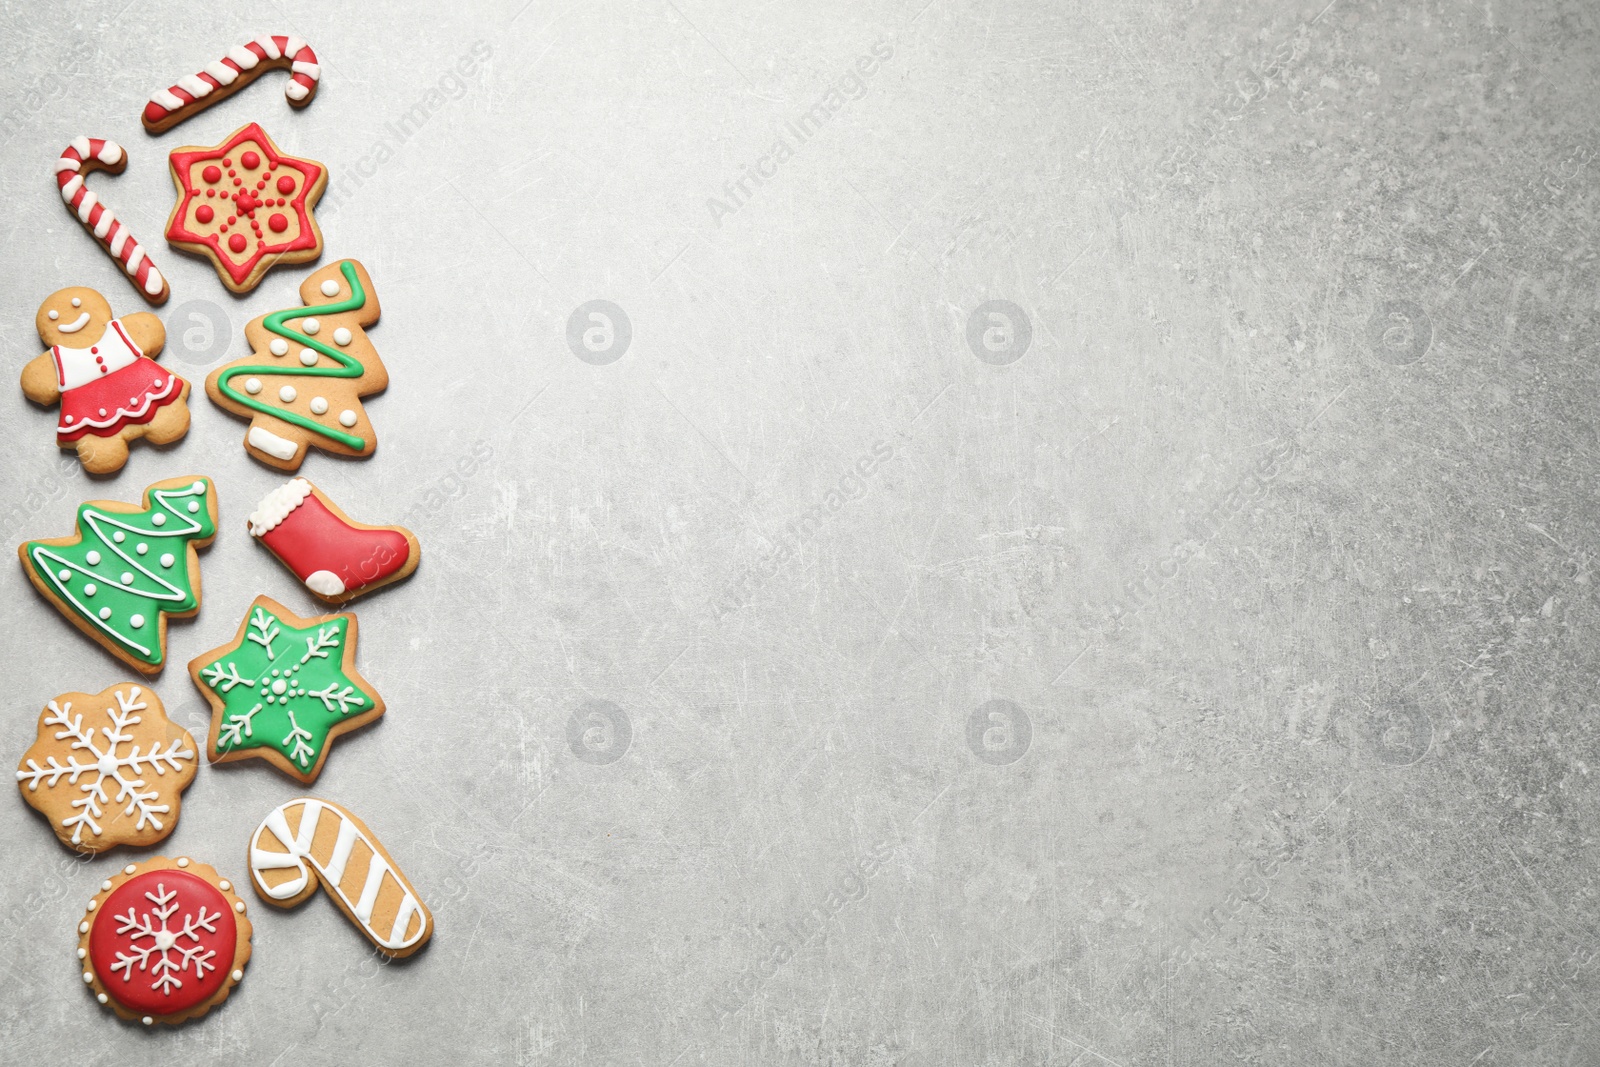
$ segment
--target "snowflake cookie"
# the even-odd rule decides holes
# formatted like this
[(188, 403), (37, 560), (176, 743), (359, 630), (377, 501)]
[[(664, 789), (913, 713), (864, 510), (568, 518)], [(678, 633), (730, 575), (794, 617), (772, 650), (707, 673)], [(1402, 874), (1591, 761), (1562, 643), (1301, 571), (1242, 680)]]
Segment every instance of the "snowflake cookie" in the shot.
[(243, 977), (243, 969), (251, 954), (251, 927), (244, 902), (213, 867), (187, 859), (158, 857), (129, 865), (102, 882), (79, 925), (78, 958), (83, 980), (101, 1004), (109, 1006), (123, 1019), (175, 1024), (204, 1014), (226, 998)]
[(61, 843), (81, 853), (98, 853), (119, 845), (147, 847), (169, 836), (180, 816), (180, 793), (190, 785), (196, 775), (198, 751), (190, 733), (170, 722), (156, 694), (131, 683), (121, 683), (96, 694), (69, 692), (50, 701), (38, 722), (37, 739), (18, 766), (17, 781), (24, 800), (46, 817)]
[(301, 796), (270, 811), (252, 836), (250, 850), (251, 877), (258, 896), (280, 908), (293, 908), (315, 894), (320, 884), (379, 951), (390, 957), (405, 957), (417, 952), (432, 936), (434, 919), (396, 863), (367, 825), (345, 808), (317, 798)]
[(207, 751), (208, 759), (215, 763), (255, 757), (263, 758), (306, 785), (315, 781), (334, 738), (376, 720), (386, 710), (383, 700), (354, 668), (358, 619), (351, 613), (302, 618), (264, 595), (253, 602), (233, 641), (193, 659), (189, 665), (191, 678), (214, 709)]

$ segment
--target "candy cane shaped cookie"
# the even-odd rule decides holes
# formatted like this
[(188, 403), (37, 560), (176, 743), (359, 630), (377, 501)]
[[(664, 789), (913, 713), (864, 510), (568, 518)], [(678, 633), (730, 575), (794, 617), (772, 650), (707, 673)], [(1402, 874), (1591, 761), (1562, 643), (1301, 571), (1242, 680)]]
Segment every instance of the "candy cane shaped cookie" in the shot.
[(224, 58), (207, 65), (201, 72), (181, 78), (177, 84), (153, 94), (142, 115), (143, 126), (152, 134), (159, 134), (239, 91), (268, 70), (289, 68), (293, 74), (284, 89), (290, 106), (303, 109), (316, 95), (320, 71), (316, 55), (307, 43), (298, 37), (263, 35), (248, 43), (230, 48)]
[(321, 884), (381, 953), (395, 958), (413, 954), (431, 938), (433, 918), (381, 844), (364, 823), (341, 806), (311, 797), (300, 797), (271, 810), (252, 836), (249, 860), (253, 885), (262, 899), (282, 908), (292, 908), (309, 898)]
[(170, 294), (169, 285), (123, 223), (85, 186), (84, 175), (97, 169), (119, 175), (127, 166), (126, 152), (114, 141), (79, 136), (63, 151), (55, 166), (57, 183), (63, 200), (85, 227), (122, 266), (146, 300), (153, 305), (165, 304)]

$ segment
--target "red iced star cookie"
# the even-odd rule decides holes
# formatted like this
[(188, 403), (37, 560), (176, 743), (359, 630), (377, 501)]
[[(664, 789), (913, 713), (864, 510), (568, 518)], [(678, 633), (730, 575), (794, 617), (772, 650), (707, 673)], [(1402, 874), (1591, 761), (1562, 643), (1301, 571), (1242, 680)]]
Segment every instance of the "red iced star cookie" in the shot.
[(257, 123), (250, 122), (215, 147), (181, 147), (170, 154), (170, 170), (180, 196), (167, 224), (166, 238), (174, 247), (211, 259), (224, 285), (238, 294), (252, 290), (271, 266), (306, 262), (320, 257), (324, 243), (311, 211), (326, 187), (327, 171), (321, 163), (283, 154)]

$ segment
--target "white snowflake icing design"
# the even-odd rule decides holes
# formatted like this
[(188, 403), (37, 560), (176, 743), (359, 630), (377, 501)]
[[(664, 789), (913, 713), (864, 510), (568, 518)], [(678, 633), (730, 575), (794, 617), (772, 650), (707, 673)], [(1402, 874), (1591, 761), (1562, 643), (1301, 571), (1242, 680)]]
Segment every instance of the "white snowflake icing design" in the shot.
[[(68, 754), (65, 765), (51, 754), (43, 767), (30, 757), (16, 778), (34, 792), (42, 782), (51, 789), (65, 776), (69, 785), (78, 785), (80, 776), (93, 774), (95, 779), (78, 786), (85, 795), (70, 805), (78, 811), (62, 820), (62, 827), (73, 827), (72, 844), (80, 844), (85, 826), (97, 837), (102, 833), (103, 805), (127, 803), (122, 815), (138, 814), (135, 830), (142, 830), (148, 824), (164, 830), (160, 816), (170, 812), (171, 805), (154, 803), (160, 796), (159, 789), (144, 790), (146, 765), (158, 775), (182, 770), (182, 761), (196, 757), (192, 748), (179, 751), (185, 739), (173, 739), (164, 751), (159, 741), (152, 742), (147, 752), (141, 754), (139, 745), (133, 743), (126, 752), (118, 753), (119, 746), (133, 741), (128, 729), (142, 721), (137, 713), (149, 707), (141, 698), (142, 688), (135, 686), (125, 695), (121, 689), (113, 690), (118, 706), (103, 709), (111, 725), (100, 728), (105, 748), (97, 743), (94, 730), (84, 730), (82, 713), (68, 718), (73, 706), (69, 700), (63, 709), (52, 699), (44, 725), (63, 727), (54, 736), (57, 741), (72, 738), (71, 750), (83, 750), (91, 759), (81, 763), (77, 755)], [(108, 781), (116, 787), (115, 798), (108, 795)]]
[[(129, 952), (118, 951), (110, 969), (114, 973), (120, 970), (124, 981), (131, 981), (134, 966), (151, 977), (151, 988), (166, 994), (183, 985), (177, 973), (187, 970), (192, 962), (196, 980), (203, 978), (206, 971), (217, 969), (211, 961), (216, 955), (215, 950), (201, 948), (198, 930), (217, 933), (216, 922), (222, 915), (221, 910), (208, 915), (203, 904), (199, 906), (197, 915), (184, 915), (182, 928), (175, 931), (170, 928), (169, 920), (181, 907), (176, 901), (177, 893), (158, 881), (156, 892), (143, 894), (152, 906), (145, 915), (139, 917), (131, 904), (126, 915), (113, 916), (119, 920), (118, 935), (132, 933)], [(180, 945), (179, 940), (186, 937), (195, 944), (189, 946)], [(140, 943), (143, 938), (151, 939), (148, 945)]]

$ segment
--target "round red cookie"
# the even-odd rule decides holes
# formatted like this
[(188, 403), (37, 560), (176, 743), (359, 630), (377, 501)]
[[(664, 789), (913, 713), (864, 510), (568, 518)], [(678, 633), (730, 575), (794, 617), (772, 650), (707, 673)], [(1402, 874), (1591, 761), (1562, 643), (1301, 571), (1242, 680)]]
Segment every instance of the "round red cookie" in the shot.
[(78, 955), (84, 981), (100, 1001), (125, 1019), (174, 1024), (202, 1015), (224, 1000), (241, 979), (251, 951), (251, 928), (244, 903), (214, 868), (183, 857), (172, 860), (159, 857), (128, 866), (102, 883), (80, 923)]

